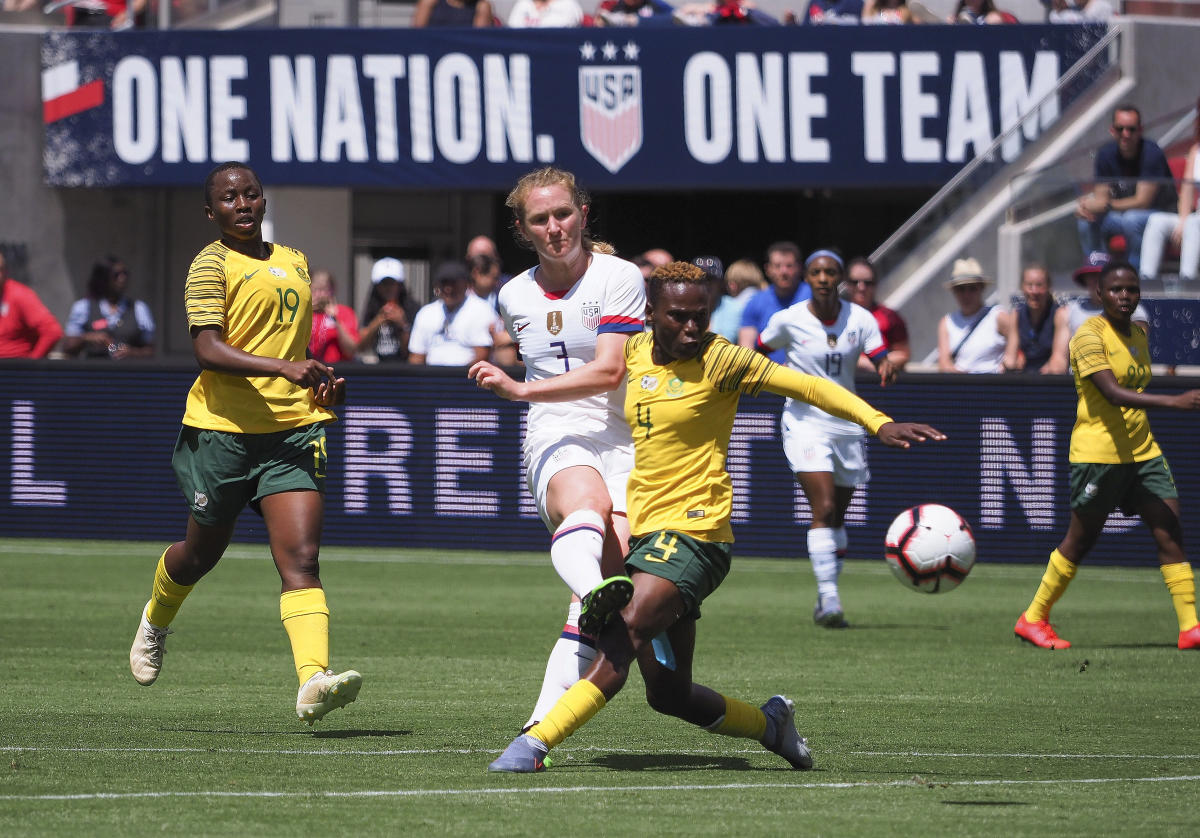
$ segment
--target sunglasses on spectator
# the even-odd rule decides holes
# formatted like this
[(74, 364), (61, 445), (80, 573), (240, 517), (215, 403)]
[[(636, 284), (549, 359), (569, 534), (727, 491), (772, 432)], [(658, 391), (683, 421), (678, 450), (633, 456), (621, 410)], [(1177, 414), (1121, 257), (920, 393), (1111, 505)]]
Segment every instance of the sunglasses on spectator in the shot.
[(845, 281), (849, 284), (855, 285), (872, 286), (876, 285), (876, 280), (870, 279), (860, 279), (850, 278)]
[(1113, 125), (1113, 131), (1124, 134), (1133, 134), (1138, 133), (1142, 128), (1138, 125)]

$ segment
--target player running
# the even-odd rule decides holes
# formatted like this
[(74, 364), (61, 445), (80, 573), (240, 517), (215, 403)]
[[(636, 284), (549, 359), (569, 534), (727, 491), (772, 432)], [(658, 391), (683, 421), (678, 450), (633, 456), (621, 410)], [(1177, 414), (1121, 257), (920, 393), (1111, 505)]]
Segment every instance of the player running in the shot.
[(837, 384), (778, 365), (751, 349), (738, 347), (707, 330), (715, 286), (700, 267), (676, 261), (656, 269), (650, 276), (646, 317), (653, 331), (631, 339), (624, 348), (627, 371), (625, 417), (635, 437), (636, 463), (629, 482), (629, 513), (633, 538), (626, 564), (635, 585), (632, 599), (599, 637), (599, 653), (591, 667), (528, 732), (517, 737), (488, 770), (525, 773), (543, 770), (547, 753), (603, 708), (624, 686), (633, 660), (637, 660), (651, 708), (719, 734), (756, 740), (801, 771), (814, 765), (806, 740), (795, 731), (793, 702), (776, 695), (759, 708), (691, 681), (698, 609), (729, 572), (731, 553), (732, 480), (725, 469), (725, 458), (739, 399), (766, 390), (808, 402), (871, 429), (886, 445), (907, 448), (913, 442), (945, 437), (927, 425), (895, 422)]
[(630, 600), (633, 582), (622, 574), (621, 562), (629, 534), (625, 502), (626, 484), (633, 460), (632, 439), (621, 413), (625, 377), (624, 344), (643, 329), (644, 281), (636, 265), (599, 251), (587, 231), (589, 199), (569, 172), (547, 167), (522, 177), (508, 197), (517, 241), (537, 252), (538, 265), (507, 282), (499, 292), (498, 311), (526, 366), (526, 380), (517, 383), (496, 365), (482, 361), (469, 368), (468, 377), (505, 399), (531, 401), (523, 452), (528, 486), (543, 521), (552, 534), (550, 553), (552, 564), (572, 593), (566, 624), (549, 657), (541, 693), (526, 727), (535, 723), (591, 663), (595, 655), (594, 640), (610, 617)]
[(191, 510), (185, 540), (170, 545), (160, 559), (130, 654), (131, 671), (138, 682), (149, 687), (160, 675), (168, 627), (195, 584), (219, 562), (231, 539), (238, 515), (248, 503), (262, 516), (281, 583), (280, 615), (290, 640), (299, 684), (296, 714), (311, 725), (332, 710), (356, 700), (363, 677), (352, 669), (337, 675), (329, 670), (329, 611), (319, 575), (318, 560), (327, 456), (324, 425), (336, 418), (329, 407), (344, 400), (344, 381), (326, 364), (305, 357), (313, 321), (307, 259), (299, 251), (263, 240), (262, 223), (267, 204), (258, 175), (242, 163), (223, 163), (210, 173), (205, 184), (205, 212), (220, 230), (220, 239), (204, 248), (191, 264), (185, 286), (185, 302), (195, 356), (202, 370), (191, 389), (172, 461), (180, 488)]
[[(847, 627), (837, 584), (849, 543), (844, 518), (856, 488), (870, 481), (862, 426), (830, 414), (807, 402), (788, 398), (780, 421), (785, 456), (811, 507), (812, 520), (807, 535), (808, 553), (816, 580), (818, 597), (812, 614), (815, 624), (829, 628)], [(897, 377), (875, 318), (868, 310), (839, 298), (838, 291), (845, 270), (841, 256), (830, 250), (817, 250), (807, 258), (803, 271), (813, 294), (807, 302), (796, 304), (773, 315), (759, 336), (758, 348), (765, 353), (784, 348), (789, 368), (835, 382), (853, 393), (859, 356), (864, 353), (874, 365), (884, 387)]]

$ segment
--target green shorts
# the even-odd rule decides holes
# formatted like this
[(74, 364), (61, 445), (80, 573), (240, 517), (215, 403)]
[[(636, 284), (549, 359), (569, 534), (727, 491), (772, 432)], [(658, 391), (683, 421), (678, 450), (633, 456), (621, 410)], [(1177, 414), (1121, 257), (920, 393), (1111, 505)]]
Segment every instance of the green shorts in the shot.
[(247, 434), (200, 429), (183, 425), (179, 434), (172, 460), (178, 484), (190, 507), (192, 517), (202, 525), (213, 526), (233, 523), (247, 503), (258, 513), (261, 499), (269, 495), (292, 490), (313, 490), (324, 493), (327, 454), (324, 423), (315, 423), (268, 434)]
[(638, 570), (673, 582), (679, 590), (688, 611), (683, 615), (700, 619), (700, 605), (721, 583), (729, 572), (731, 561), (731, 545), (727, 543), (701, 541), (689, 535), (670, 530), (653, 532), (643, 536), (631, 538), (630, 551), (625, 560), (627, 570)]
[(1071, 508), (1077, 510), (1097, 510), (1106, 514), (1118, 508), (1126, 515), (1134, 515), (1143, 501), (1152, 498), (1165, 499), (1178, 498), (1178, 493), (1168, 463), (1162, 455), (1142, 462), (1112, 464), (1072, 463), (1070, 469)]

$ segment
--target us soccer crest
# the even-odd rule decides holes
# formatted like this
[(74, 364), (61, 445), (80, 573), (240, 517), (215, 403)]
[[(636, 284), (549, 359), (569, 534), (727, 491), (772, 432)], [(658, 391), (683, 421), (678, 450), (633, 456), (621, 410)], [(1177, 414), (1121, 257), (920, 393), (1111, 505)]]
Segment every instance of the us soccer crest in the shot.
[(583, 148), (614, 175), (639, 151), (643, 142), (641, 67), (635, 65), (611, 65), (606, 63), (616, 60), (619, 54), (627, 61), (636, 60), (639, 50), (632, 41), (619, 50), (612, 42), (605, 43), (598, 52), (590, 42), (584, 44), (580, 51), (584, 60), (606, 62), (599, 66), (580, 66), (579, 72), (580, 134)]
[(596, 331), (600, 322), (601, 310), (599, 303), (585, 303), (581, 305), (581, 317), (584, 328), (592, 331)]

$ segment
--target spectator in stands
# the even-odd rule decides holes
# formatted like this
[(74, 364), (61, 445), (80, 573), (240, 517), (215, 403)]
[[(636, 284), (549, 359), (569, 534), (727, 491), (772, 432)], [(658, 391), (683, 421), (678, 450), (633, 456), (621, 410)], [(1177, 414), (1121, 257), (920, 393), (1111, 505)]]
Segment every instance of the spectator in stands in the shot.
[(750, 0), (715, 0), (711, 2), (695, 2), (682, 5), (677, 8), (673, 18), (675, 23), (688, 26), (701, 26), (734, 24), (781, 25), (780, 21), (756, 8)]
[(470, 274), (470, 293), (482, 299), (495, 310), (499, 287), (500, 263), (493, 257), (486, 255), (477, 255), (468, 258), (466, 263)]
[(490, 0), (417, 0), (411, 24), (414, 28), (435, 27), (469, 27), (484, 28), (493, 26), (495, 21), (493, 8)]
[(1157, 144), (1143, 137), (1140, 111), (1131, 104), (1122, 104), (1115, 109), (1110, 132), (1115, 139), (1100, 148), (1095, 159), (1094, 170), (1096, 182), (1091, 192), (1079, 199), (1076, 211), (1080, 241), (1085, 258), (1095, 251), (1108, 251), (1108, 238), (1118, 234), (1124, 237), (1129, 261), (1137, 268), (1140, 263), (1143, 234), (1150, 215), (1156, 210), (1174, 211), (1178, 203), (1172, 173), (1165, 155)]
[(863, 0), (810, 0), (798, 23), (802, 25), (837, 24), (859, 24), (862, 18), (864, 5)]
[(1017, 303), (1009, 324), (1017, 333), (1017, 350), (1015, 359), (1009, 359), (1010, 369), (1043, 374), (1063, 374), (1068, 371), (1065, 358), (1056, 356), (1053, 350), (1067, 330), (1067, 309), (1057, 303), (1051, 292), (1051, 276), (1043, 265), (1035, 263), (1027, 266), (1022, 272), (1020, 284), (1023, 300)]
[(597, 26), (618, 26), (622, 27), (656, 25), (671, 25), (674, 7), (662, 0), (603, 0), (597, 9), (594, 19)]
[(87, 285), (87, 296), (72, 305), (66, 322), (64, 352), (71, 357), (122, 359), (132, 357), (151, 357), (155, 350), (156, 325), (147, 303), (126, 296), (130, 271), (117, 256), (109, 256), (93, 265)]
[(482, 255), (492, 257), (500, 268), (497, 284), (501, 287), (510, 280), (511, 276), (503, 271), (503, 262), (500, 257), (497, 246), (491, 238), (485, 235), (477, 235), (468, 242), (465, 254), (465, 259), (469, 260), (473, 257)]
[(577, 0), (515, 0), (507, 22), (510, 28), (568, 28), (582, 25), (584, 16), (582, 9)]
[(63, 334), (62, 327), (32, 289), (14, 280), (9, 276), (4, 255), (0, 251), (0, 358), (43, 358), (53, 349)]
[(984, 273), (979, 262), (973, 258), (962, 258), (954, 262), (951, 278), (946, 284), (955, 297), (959, 309), (942, 317), (938, 329), (938, 368), (940, 372), (979, 373), (996, 373), (1004, 371), (1006, 356), (1016, 357), (1016, 332), (1010, 325), (1011, 313), (996, 305), (983, 305), (984, 287), (992, 282)]
[[(64, 10), (66, 24), (71, 27), (94, 28), (105, 28), (116, 30), (145, 26), (147, 0), (54, 0), (43, 8), (48, 12)], [(37, 3), (18, 3), (17, 9), (29, 8)]]
[(1072, 0), (1041, 0), (1047, 9), (1047, 23), (1078, 23), (1107, 21), (1114, 15), (1114, 5), (1108, 0), (1091, 0), (1081, 5)]
[(766, 287), (766, 280), (762, 272), (754, 261), (747, 259), (740, 259), (731, 264), (724, 272), (725, 293), (714, 311), (710, 321), (710, 330), (736, 343), (745, 307), (753, 296)]
[(409, 342), (409, 363), (442, 366), (466, 366), (488, 359), (492, 345), (492, 329), (497, 316), (495, 310), (482, 299), (468, 293), (470, 277), (467, 267), (461, 262), (454, 261), (441, 264), (434, 274), (434, 290), (438, 299), (420, 308), (414, 321)]
[(355, 360), (359, 338), (354, 309), (337, 301), (335, 279), (330, 271), (323, 269), (312, 271), (310, 287), (312, 298), (312, 329), (309, 347), (310, 356), (327, 364)]
[(1146, 226), (1141, 250), (1140, 271), (1143, 278), (1157, 278), (1164, 247), (1168, 238), (1180, 251), (1179, 275), (1181, 280), (1194, 282), (1200, 274), (1200, 213), (1197, 209), (1197, 193), (1196, 182), (1200, 174), (1196, 161), (1200, 153), (1200, 110), (1198, 110), (1194, 131), (1194, 142), (1188, 151), (1179, 189), (1176, 213), (1156, 212), (1151, 215)]
[(954, 12), (948, 17), (948, 23), (971, 24), (977, 25), (1015, 23), (1017, 19), (1009, 13), (1000, 11), (991, 0), (959, 0)]
[(404, 268), (397, 258), (385, 257), (376, 261), (372, 269), (372, 289), (365, 306), (358, 348), (360, 359), (387, 362), (401, 362), (408, 360), (408, 344), (412, 322), (419, 308), (407, 293)]
[(668, 251), (662, 248), (652, 248), (641, 254), (643, 259), (651, 266), (651, 271), (654, 267), (658, 267), (674, 261), (672, 254)]
[[(847, 263), (846, 278), (843, 284), (850, 301), (866, 309), (873, 315), (879, 327), (887, 352), (887, 358), (896, 370), (903, 370), (911, 357), (911, 352), (906, 324), (898, 312), (876, 302), (876, 291), (878, 283), (877, 273), (872, 263), (866, 258), (858, 257)], [(876, 372), (876, 366), (868, 357), (860, 356), (857, 367), (866, 372)]]
[(912, 14), (905, 0), (866, 0), (862, 13), (862, 22), (866, 24), (874, 24), (897, 25), (910, 24), (914, 22)]
[[(807, 283), (801, 282), (801, 251), (795, 243), (784, 241), (770, 244), (766, 254), (765, 274), (772, 285), (754, 295), (744, 307), (737, 343), (748, 348), (756, 348), (759, 334), (774, 313), (811, 297), (811, 290)], [(776, 349), (768, 356), (777, 363), (786, 363), (786, 349)]]

